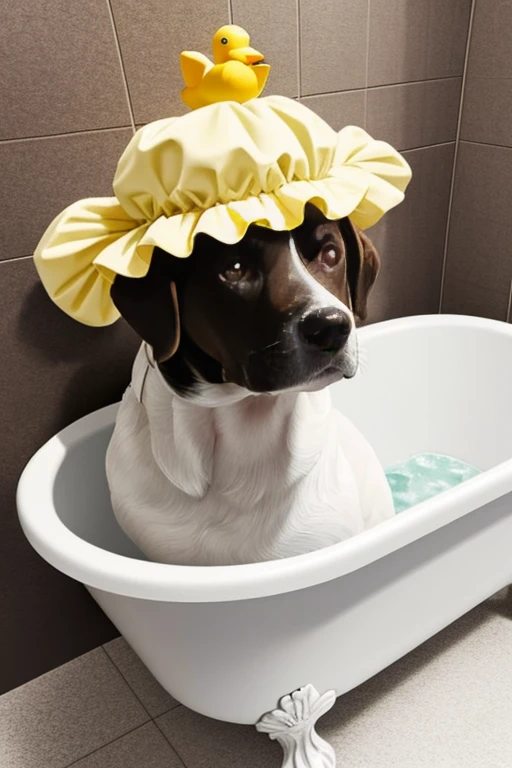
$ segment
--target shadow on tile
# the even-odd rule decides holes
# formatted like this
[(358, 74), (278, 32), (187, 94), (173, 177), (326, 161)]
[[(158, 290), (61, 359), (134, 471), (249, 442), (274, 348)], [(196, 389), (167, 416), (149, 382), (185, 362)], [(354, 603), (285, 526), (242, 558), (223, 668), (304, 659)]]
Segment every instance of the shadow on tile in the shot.
[[(507, 597), (488, 601), (464, 616), (403, 658), (358, 688), (339, 698), (335, 708), (320, 721), (318, 732), (332, 743), (345, 767), (370, 766), (374, 768), (428, 768), (433, 765), (445, 768), (467, 768), (485, 765), (494, 768), (504, 768), (512, 762), (512, 737), (505, 713), (510, 711), (511, 702), (510, 685), (512, 681), (512, 626)], [(507, 610), (507, 619), (501, 615), (503, 610)]]
[(73, 764), (71, 768), (183, 768), (183, 764), (157, 727), (152, 723), (148, 723)]
[(446, 229), (453, 163), (454, 143), (406, 151), (402, 153), (412, 167), (413, 175), (403, 202), (384, 216), (378, 224), (368, 230), (368, 234), (381, 256), (381, 270), (369, 300), (369, 315), (372, 322), (399, 317), (438, 312)]
[(148, 721), (149, 717), (120, 674), (101, 648), (72, 661), (45, 675), (0, 697), (0, 757), (2, 768), (61, 768), (103, 746)]
[(300, 102), (315, 112), (335, 130), (338, 131), (349, 125), (353, 125), (366, 128), (366, 90), (356, 90), (331, 94), (315, 95), (301, 98)]
[(272, 742), (265, 734), (259, 734), (253, 726), (227, 723), (202, 716), (184, 707), (180, 707), (156, 719), (156, 722), (177, 753), (188, 768), (278, 768), (282, 761), (282, 749), (276, 742)]
[(512, 585), (507, 587), (494, 595), (482, 605), (491, 613), (498, 614), (512, 621)]
[(324, 717), (321, 726), (325, 737), (329, 738), (341, 725), (347, 726), (351, 720), (356, 720), (370, 706), (375, 706), (379, 699), (392, 695), (395, 690), (399, 690), (408, 679), (412, 678), (457, 645), (460, 641), (474, 633), (496, 613), (506, 605), (506, 598), (502, 598), (494, 603), (488, 601), (477, 607), (381, 672), (358, 687), (338, 698), (336, 707)]
[(77, 322), (60, 310), (50, 299), (41, 283), (36, 281), (24, 296), (18, 319), (17, 334), (23, 344), (29, 347), (34, 358), (57, 364), (62, 362), (83, 361), (103, 343), (109, 343), (109, 334), (102, 329), (89, 327)]
[(118, 669), (132, 690), (152, 717), (156, 718), (180, 704), (162, 687), (128, 644), (124, 638), (120, 637), (104, 645), (105, 651)]
[[(489, 753), (490, 761), (486, 765), (505, 768), (512, 749), (505, 718), (500, 718), (500, 712), (509, 706), (507, 681), (512, 675), (512, 642), (512, 624), (503, 619), (503, 614), (512, 619), (512, 593), (503, 592), (492, 598), (362, 685), (339, 698), (334, 708), (319, 721), (318, 732), (335, 747), (340, 764), (347, 768), (396, 768), (427, 768), (434, 765), (444, 768), (466, 768), (483, 765), (482, 757)], [(220, 722), (197, 714), (184, 707), (180, 707), (158, 718), (157, 723), (188, 768), (277, 768), (281, 763), (281, 749), (251, 727)], [(466, 731), (459, 746), (454, 722), (462, 721), (466, 714), (471, 721), (474, 717), (474, 704), (486, 700), (485, 728), (497, 717), (494, 746), (487, 746), (479, 730), (472, 741), (471, 734)], [(504, 653), (503, 667), (504, 681), (496, 678), (491, 659), (501, 649)], [(441, 742), (434, 731), (446, 721), (444, 726)], [(499, 762), (500, 749), (505, 756), (505, 762)], [(474, 763), (469, 757), (473, 753), (478, 757)]]
[[(122, 319), (108, 328), (94, 328), (86, 326), (67, 316), (49, 299), (41, 283), (34, 283), (23, 297), (15, 332), (25, 356), (29, 355), (33, 365), (37, 365), (37, 360), (45, 368), (49, 364), (66, 369), (65, 376), (60, 377), (61, 384), (55, 394), (54, 420), (50, 428), (52, 434), (71, 422), (96, 409), (119, 400), (130, 379), (132, 362), (140, 341)], [(56, 375), (56, 385), (60, 379)]]

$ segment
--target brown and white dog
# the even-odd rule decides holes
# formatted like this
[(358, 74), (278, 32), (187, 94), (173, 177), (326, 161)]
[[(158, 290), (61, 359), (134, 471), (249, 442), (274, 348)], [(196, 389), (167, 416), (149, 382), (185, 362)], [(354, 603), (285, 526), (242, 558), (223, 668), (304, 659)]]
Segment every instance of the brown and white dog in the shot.
[(147, 277), (139, 279), (117, 277), (110, 292), (118, 310), (144, 340), (134, 365), (132, 383), (122, 401), (107, 456), (107, 473), (115, 514), (121, 527), (150, 559), (166, 563), (204, 565), (246, 563), (294, 556), (331, 545), (393, 517), (393, 504), (385, 475), (372, 449), (355, 427), (332, 407), (327, 384), (355, 375), (359, 363), (354, 318), (365, 319), (367, 297), (379, 269), (379, 258), (370, 241), (346, 219), (332, 223), (310, 204), (303, 225), (290, 232), (277, 232), (252, 225), (241, 243), (227, 246), (203, 234), (197, 237), (193, 255), (182, 261), (156, 249)]

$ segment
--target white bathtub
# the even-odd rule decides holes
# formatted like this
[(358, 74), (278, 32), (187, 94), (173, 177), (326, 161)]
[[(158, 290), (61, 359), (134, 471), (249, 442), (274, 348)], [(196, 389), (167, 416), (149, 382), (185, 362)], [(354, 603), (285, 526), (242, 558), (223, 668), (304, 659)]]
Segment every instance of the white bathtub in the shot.
[[(365, 434), (386, 466), (418, 452), (443, 452), (487, 470), (483, 474), (353, 539), (310, 554), (268, 563), (220, 567), (183, 567), (148, 562), (119, 529), (111, 512), (103, 459), (116, 414), (116, 405), (93, 413), (59, 433), (36, 453), (23, 473), (17, 494), (20, 522), (31, 544), (50, 564), (83, 583), (157, 679), (178, 701), (207, 716), (238, 723), (255, 723), (286, 694), (310, 683), (322, 693), (331, 689), (339, 696), (372, 676), (512, 581), (512, 326), (494, 321), (456, 316), (427, 316), (386, 322), (360, 330), (360, 341), (366, 352), (366, 368), (356, 379), (332, 386), (333, 401)], [(289, 725), (301, 721), (298, 701), (287, 699), (283, 707), (293, 713)], [(301, 765), (335, 765), (326, 747), (324, 762), (308, 762), (306, 745)], [(317, 704), (324, 712), (334, 699), (334, 693)], [(273, 731), (269, 719), (262, 730)]]

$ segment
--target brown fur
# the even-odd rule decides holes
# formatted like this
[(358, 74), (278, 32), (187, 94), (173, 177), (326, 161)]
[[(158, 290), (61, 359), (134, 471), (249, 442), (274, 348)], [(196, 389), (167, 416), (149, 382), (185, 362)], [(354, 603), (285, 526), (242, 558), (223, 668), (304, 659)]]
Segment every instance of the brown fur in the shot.
[[(241, 243), (229, 246), (204, 235), (197, 236), (193, 255), (181, 261), (156, 248), (147, 277), (138, 279), (117, 277), (110, 293), (120, 312), (141, 337), (153, 348), (155, 358), (173, 383), (189, 387), (190, 370), (208, 381), (230, 380), (258, 391), (277, 389), (293, 385), (292, 367), (303, 377), (325, 363), (326, 349), (316, 349), (310, 344), (298, 353), (299, 344), (296, 329), (307, 310), (308, 286), (291, 257), (288, 231), (280, 233), (261, 227), (251, 226)], [(357, 319), (364, 320), (367, 315), (367, 297), (379, 270), (379, 257), (369, 238), (354, 227), (348, 219), (334, 222), (326, 220), (319, 210), (310, 205), (303, 224), (291, 233), (305, 268), (312, 276), (352, 311)], [(333, 269), (328, 269), (320, 256), (325, 248), (334, 248), (340, 259)], [(233, 273), (239, 263), (249, 277), (237, 283), (226, 282), (225, 275)], [(336, 316), (330, 322), (334, 325), (341, 323), (343, 318)], [(177, 286), (174, 297), (171, 285)], [(181, 340), (179, 334), (180, 319), (182, 328)]]

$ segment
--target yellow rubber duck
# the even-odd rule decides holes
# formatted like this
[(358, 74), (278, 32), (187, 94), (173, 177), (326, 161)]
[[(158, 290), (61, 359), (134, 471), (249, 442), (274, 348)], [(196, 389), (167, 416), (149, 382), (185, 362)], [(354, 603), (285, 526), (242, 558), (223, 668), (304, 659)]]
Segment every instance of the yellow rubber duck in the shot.
[(215, 33), (212, 44), (214, 64), (203, 54), (193, 51), (185, 51), (181, 53), (181, 68), (186, 87), (182, 90), (182, 100), (193, 110), (220, 101), (235, 101), (241, 103), (259, 96), (265, 85), (270, 69), (269, 65), (259, 63), (265, 58), (262, 54), (250, 47), (250, 36), (244, 29), (236, 25), (225, 25)]

